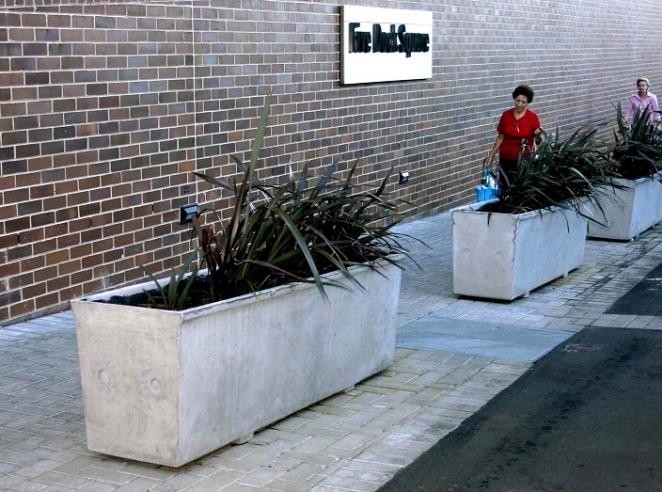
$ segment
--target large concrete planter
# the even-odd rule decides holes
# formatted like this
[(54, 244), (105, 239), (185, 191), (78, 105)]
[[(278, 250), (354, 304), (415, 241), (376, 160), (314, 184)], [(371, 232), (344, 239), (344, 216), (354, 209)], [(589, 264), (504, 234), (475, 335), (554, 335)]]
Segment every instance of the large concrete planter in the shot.
[(73, 301), (80, 358), (88, 448), (101, 453), (169, 466), (177, 467), (229, 443), (245, 440), (258, 430), (297, 411), (353, 385), (391, 365), (394, 357), (396, 314), (400, 282), (400, 269), (384, 262), (379, 273), (357, 266), (353, 271), (366, 291), (327, 288), (329, 303), (323, 300), (316, 286), (309, 284), (288, 285), (237, 298), (179, 312), (174, 312), (93, 302), (114, 295), (132, 294), (153, 287), (148, 283)]
[(573, 211), (556, 208), (552, 210), (535, 211), (522, 214), (487, 213), (479, 210), (485, 203), (479, 203), (457, 208), (451, 211), (453, 251), (453, 287), (456, 294), (489, 299), (510, 300), (528, 294), (532, 290), (568, 273), (583, 263), (587, 229), (586, 220)]
[(620, 179), (616, 181), (628, 187), (626, 189), (609, 189), (607, 192), (610, 196), (600, 202), (604, 212), (604, 219), (598, 210), (594, 216), (605, 226), (589, 222), (588, 237), (618, 240), (631, 240), (662, 220), (662, 185), (657, 178), (642, 178), (635, 180)]

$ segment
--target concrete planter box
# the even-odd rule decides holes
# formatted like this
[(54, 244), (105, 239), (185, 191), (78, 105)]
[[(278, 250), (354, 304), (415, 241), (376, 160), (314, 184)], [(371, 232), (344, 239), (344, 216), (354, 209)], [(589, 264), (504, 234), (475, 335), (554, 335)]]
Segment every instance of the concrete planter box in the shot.
[(571, 210), (555, 209), (542, 211), (542, 217), (538, 211), (521, 214), (490, 213), (477, 210), (485, 204), (481, 203), (457, 208), (451, 211), (453, 251), (453, 284), (455, 293), (472, 297), (506, 300), (528, 295), (530, 291), (568, 273), (583, 263), (587, 229), (586, 220)]
[(649, 178), (642, 178), (635, 180), (629, 180), (621, 179), (616, 181), (627, 186), (627, 189), (609, 189), (607, 193), (615, 195), (600, 201), (605, 216), (603, 219), (599, 211), (595, 211), (595, 218), (606, 225), (603, 226), (589, 222), (588, 237), (629, 241), (662, 220), (662, 183), (658, 182), (659, 175), (653, 179)]
[[(293, 284), (180, 312), (174, 312), (93, 302), (114, 295), (129, 295), (153, 288), (147, 283), (73, 301), (80, 359), (88, 448), (93, 451), (141, 461), (177, 467), (230, 443), (248, 440), (254, 432), (297, 411), (347, 388), (391, 365), (394, 357), (396, 314), (401, 274), (398, 268), (383, 261), (378, 274), (362, 266), (353, 270), (366, 291), (328, 288), (329, 303), (324, 301), (314, 284)], [(331, 277), (341, 279), (341, 274), (335, 273)]]

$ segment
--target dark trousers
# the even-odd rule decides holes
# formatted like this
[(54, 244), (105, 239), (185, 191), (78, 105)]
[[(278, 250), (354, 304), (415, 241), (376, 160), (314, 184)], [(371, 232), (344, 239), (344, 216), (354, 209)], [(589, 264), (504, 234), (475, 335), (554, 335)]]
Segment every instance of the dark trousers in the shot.
[(509, 184), (514, 182), (515, 177), (517, 173), (517, 160), (512, 160), (500, 158), (499, 161), (499, 187), (503, 190), (508, 188)]

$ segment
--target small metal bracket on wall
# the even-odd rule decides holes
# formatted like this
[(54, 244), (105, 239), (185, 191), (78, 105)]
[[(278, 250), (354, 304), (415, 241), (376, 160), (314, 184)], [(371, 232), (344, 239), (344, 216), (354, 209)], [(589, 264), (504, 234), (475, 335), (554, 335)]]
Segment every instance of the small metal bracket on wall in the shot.
[(185, 205), (180, 207), (180, 224), (186, 224), (192, 222), (193, 217), (198, 213), (198, 204), (196, 203)]

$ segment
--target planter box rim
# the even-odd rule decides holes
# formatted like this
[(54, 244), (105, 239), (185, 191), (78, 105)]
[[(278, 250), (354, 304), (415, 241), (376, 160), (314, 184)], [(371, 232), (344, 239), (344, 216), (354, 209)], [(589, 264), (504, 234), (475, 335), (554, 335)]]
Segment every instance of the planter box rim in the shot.
[(644, 181), (651, 180), (660, 182), (662, 185), (662, 181), (661, 183), (658, 178), (662, 176), (662, 171), (659, 171), (658, 173), (652, 174), (648, 176), (644, 176), (639, 178), (634, 179), (622, 178), (616, 178), (615, 181), (619, 182), (632, 183), (630, 182), (637, 183)]
[[(165, 315), (179, 318), (183, 320), (195, 318), (204, 315), (208, 312), (222, 307), (229, 308), (257, 300), (285, 295), (290, 292), (312, 287), (317, 288), (315, 282), (292, 282), (262, 290), (178, 311), (131, 305), (110, 303), (102, 303), (108, 306), (116, 306), (126, 309), (152, 310), (157, 311)], [(137, 284), (113, 289), (78, 298), (71, 301), (72, 305), (110, 299), (110, 297), (137, 294), (147, 290), (153, 290), (154, 282), (150, 280)], [(372, 265), (378, 268), (390, 264), (386, 259), (380, 259), (365, 264), (349, 266), (350, 272), (357, 272), (367, 269)], [(322, 278), (336, 279), (345, 277), (338, 269), (321, 275)], [(402, 259), (404, 255), (400, 254), (395, 254), (388, 257), (396, 262)], [(353, 289), (361, 290), (360, 286), (352, 284)], [(320, 302), (328, 302), (324, 298), (320, 295)], [(340, 287), (324, 286), (329, 289), (335, 289)], [(159, 280), (165, 280), (167, 285), (169, 278)]]
[[(482, 206), (482, 205), (496, 201), (497, 200), (484, 201), (486, 202), (475, 203), (457, 207), (450, 210), (451, 213), (457, 212), (462, 213), (477, 213), (490, 214), (498, 216), (510, 217), (527, 217), (535, 215), (539, 215), (544, 211), (554, 212), (560, 210), (564, 210), (570, 212), (577, 213), (577, 211), (572, 208), (566, 208), (555, 206), (546, 207), (525, 212), (512, 213), (489, 211), (472, 208), (479, 205)], [(582, 201), (587, 199), (582, 197), (578, 199)]]

